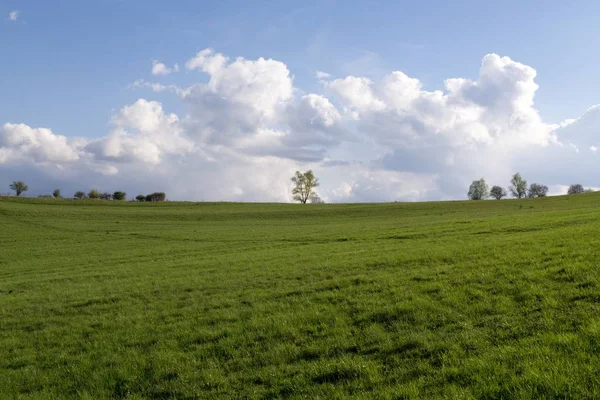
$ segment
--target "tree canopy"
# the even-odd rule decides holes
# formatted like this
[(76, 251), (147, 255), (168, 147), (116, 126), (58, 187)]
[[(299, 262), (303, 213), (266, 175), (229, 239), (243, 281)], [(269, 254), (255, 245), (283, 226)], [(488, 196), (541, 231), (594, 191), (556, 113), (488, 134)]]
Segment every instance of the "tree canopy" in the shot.
[(14, 190), (16, 194), (17, 197), (21, 195), (24, 192), (28, 191), (28, 186), (22, 181), (13, 181), (13, 183), (9, 185), (10, 189)]
[(312, 170), (310, 170), (303, 173), (299, 172), (301, 171), (296, 171), (295, 176), (290, 179), (295, 184), (292, 192), (294, 200), (304, 204), (312, 197), (317, 195), (314, 189), (320, 185)]

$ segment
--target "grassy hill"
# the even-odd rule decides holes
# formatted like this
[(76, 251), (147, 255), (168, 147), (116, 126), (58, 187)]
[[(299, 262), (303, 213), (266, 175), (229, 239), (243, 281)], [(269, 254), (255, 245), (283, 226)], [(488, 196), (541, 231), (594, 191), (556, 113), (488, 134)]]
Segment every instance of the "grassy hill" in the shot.
[(244, 398), (390, 398), (600, 398), (600, 193), (529, 200), (337, 205), (186, 203), (130, 203), (68, 200), (0, 199), (0, 398), (175, 398), (179, 399)]

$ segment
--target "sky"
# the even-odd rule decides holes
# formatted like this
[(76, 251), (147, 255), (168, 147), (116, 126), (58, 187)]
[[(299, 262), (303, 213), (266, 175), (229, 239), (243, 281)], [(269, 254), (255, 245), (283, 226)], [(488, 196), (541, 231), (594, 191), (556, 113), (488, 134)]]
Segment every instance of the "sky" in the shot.
[(171, 200), (292, 202), (290, 178), (296, 170), (313, 170), (321, 182), (317, 191), (326, 202), (410, 201), (464, 199), (471, 181), (484, 177), (490, 185), (508, 186), (511, 175), (519, 171), (527, 180), (548, 185), (552, 194), (562, 194), (572, 182), (598, 188), (600, 109), (600, 81), (596, 77), (600, 61), (600, 2), (516, 1), (493, 2), (469, 1), (301, 1), (224, 1), (218, 2), (138, 0), (67, 1), (1, 0), (0, 13), (0, 193), (8, 192), (12, 180), (25, 180), (31, 195), (46, 194), (59, 187), (66, 197), (76, 190), (126, 191), (129, 196), (163, 190)]

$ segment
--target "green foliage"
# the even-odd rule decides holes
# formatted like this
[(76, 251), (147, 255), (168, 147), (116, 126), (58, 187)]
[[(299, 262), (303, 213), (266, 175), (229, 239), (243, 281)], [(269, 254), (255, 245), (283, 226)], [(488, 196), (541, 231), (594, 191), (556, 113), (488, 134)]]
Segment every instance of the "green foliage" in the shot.
[(443, 399), (600, 398), (600, 377), (595, 372), (600, 364), (600, 271), (597, 266), (600, 237), (600, 193), (503, 201), (328, 205), (305, 208), (287, 204), (156, 203), (112, 202), (0, 198), (0, 244), (0, 397), (31, 399), (164, 399), (299, 398), (316, 399)]
[(520, 173), (516, 173), (512, 178), (510, 182), (509, 190), (513, 197), (520, 199), (526, 196), (527, 190), (527, 181), (521, 177)]
[(292, 192), (294, 200), (304, 204), (310, 199), (315, 196), (319, 198), (314, 189), (319, 186), (319, 181), (315, 176), (312, 170), (310, 170), (302, 174), (300, 171), (296, 171), (295, 176), (290, 179), (294, 185)]
[(96, 189), (92, 189), (88, 194), (88, 198), (91, 199), (99, 199), (101, 195), (99, 191)]
[(74, 198), (79, 199), (84, 199), (86, 197), (85, 192), (81, 191), (77, 191), (76, 193), (75, 191)]
[(54, 189), (53, 193), (53, 197), (55, 198), (59, 198), (63, 197), (61, 195), (61, 190), (57, 188), (58, 189)]
[(119, 191), (115, 191), (112, 196), (114, 200), (116, 200), (121, 201), (126, 199), (126, 192)]
[(105, 193), (101, 193), (99, 197), (103, 200), (112, 200), (112, 194), (107, 192), (103, 192)]
[(11, 190), (14, 190), (17, 197), (28, 190), (28, 186), (22, 181), (13, 181), (9, 186)]
[(147, 196), (140, 194), (136, 196), (136, 200), (139, 202), (142, 202), (146, 201), (146, 197)]
[(480, 178), (482, 179), (473, 181), (469, 188), (468, 197), (471, 200), (480, 200), (488, 197), (489, 193), (489, 188), (484, 179), (485, 178)]
[(492, 197), (496, 199), (497, 200), (501, 200), (502, 198), (507, 196), (507, 192), (506, 191), (503, 187), (497, 186), (493, 186), (491, 190), (490, 191), (490, 197)]

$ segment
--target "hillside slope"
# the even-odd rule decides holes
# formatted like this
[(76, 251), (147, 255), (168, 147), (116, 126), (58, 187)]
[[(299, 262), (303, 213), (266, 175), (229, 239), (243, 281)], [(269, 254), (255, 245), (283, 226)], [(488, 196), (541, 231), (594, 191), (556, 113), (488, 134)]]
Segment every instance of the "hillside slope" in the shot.
[(7, 398), (360, 398), (600, 398), (600, 193), (529, 200), (335, 205), (188, 203), (143, 204), (95, 201), (0, 199), (0, 393)]

